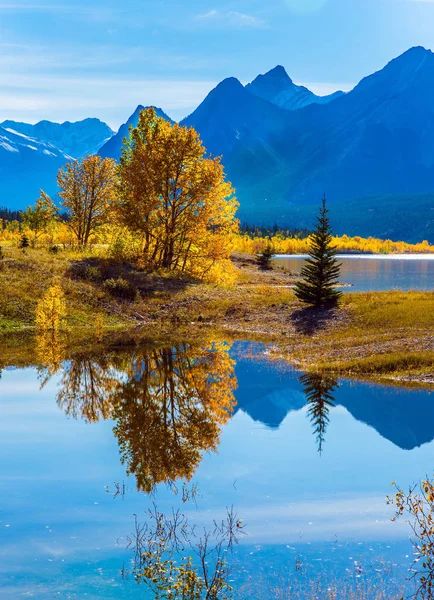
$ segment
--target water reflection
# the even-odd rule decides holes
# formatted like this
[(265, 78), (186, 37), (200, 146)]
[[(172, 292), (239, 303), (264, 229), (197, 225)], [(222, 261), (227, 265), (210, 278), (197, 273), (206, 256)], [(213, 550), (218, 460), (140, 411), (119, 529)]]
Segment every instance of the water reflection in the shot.
[[(393, 576), (401, 582), (409, 566), (406, 526), (392, 523), (384, 499), (393, 480), (406, 485), (432, 471), (434, 404), (430, 392), (339, 380), (339, 386), (312, 375), (303, 378), (283, 361), (270, 360), (262, 347), (237, 343), (231, 348), (217, 344), (149, 346), (125, 345), (118, 341), (94, 354), (84, 352), (71, 358), (71, 350), (41, 351), (39, 381), (34, 369), (4, 369), (0, 387), (1, 422), (0, 455), (2, 495), (0, 538), (2, 561), (0, 572), (0, 596), (12, 600), (27, 594), (44, 600), (50, 596), (124, 599), (155, 598), (144, 593), (145, 585), (134, 587), (134, 578), (119, 583), (118, 571), (123, 562), (128, 567), (131, 556), (125, 549), (125, 537), (136, 513), (143, 524), (143, 510), (155, 500), (164, 515), (179, 506), (198, 530), (224, 515), (226, 507), (234, 505), (247, 526), (248, 535), (237, 548), (234, 559), (237, 570), (234, 587), (240, 598), (272, 598), (268, 588), (283, 576), (290, 585), (299, 585), (300, 597), (306, 597), (306, 581), (353, 581), (356, 567), (363, 566), (362, 577), (383, 578), (394, 592)], [(150, 500), (135, 491), (119, 460), (119, 445), (127, 468), (141, 479), (139, 488), (149, 490), (157, 483), (189, 474), (197, 467), (193, 478), (199, 492), (196, 506), (162, 485)], [(118, 501), (105, 490), (118, 480)], [(308, 569), (305, 575), (295, 569), (300, 555)], [(205, 452), (220, 445), (218, 454)], [(327, 597), (323, 587), (316, 597)], [(315, 437), (323, 452), (320, 460)], [(250, 586), (246, 594), (240, 595), (244, 585)]]
[[(217, 450), (222, 425), (231, 417), (235, 403), (234, 392), (236, 385), (233, 360), (229, 356), (230, 345), (223, 343), (215, 343), (199, 348), (184, 344), (168, 348), (141, 348), (131, 353), (120, 352), (96, 357), (78, 356), (64, 363), (57, 398), (58, 404), (67, 415), (90, 422), (111, 419), (115, 422), (113, 431), (118, 441), (122, 462), (126, 465), (128, 474), (135, 474), (138, 489), (150, 493), (157, 483), (172, 482), (179, 478), (189, 481), (198, 467), (204, 452)], [(49, 378), (54, 370), (49, 367), (45, 369), (44, 384)]]
[(329, 416), (330, 408), (335, 407), (335, 399), (332, 394), (338, 386), (337, 379), (317, 373), (308, 373), (301, 376), (299, 380), (303, 386), (303, 390), (306, 396), (308, 407), (308, 415), (313, 426), (319, 453), (322, 453), (327, 427), (329, 423)]

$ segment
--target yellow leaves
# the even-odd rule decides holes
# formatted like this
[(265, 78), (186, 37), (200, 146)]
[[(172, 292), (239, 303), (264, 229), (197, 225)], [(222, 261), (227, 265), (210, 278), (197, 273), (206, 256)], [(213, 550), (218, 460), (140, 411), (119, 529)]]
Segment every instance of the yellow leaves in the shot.
[[(228, 258), (230, 253), (230, 235), (238, 228), (234, 217), (238, 206), (232, 186), (226, 181), (220, 158), (206, 158), (204, 148), (196, 131), (172, 124), (156, 116), (153, 109), (148, 109), (140, 114), (138, 126), (130, 131), (129, 139), (125, 143), (118, 171), (118, 214), (122, 223), (131, 231), (142, 235), (143, 244), (142, 257), (150, 269), (162, 269), (189, 274), (202, 280), (218, 261)], [(216, 273), (213, 278), (220, 279)]]
[[(342, 253), (354, 252), (369, 253), (381, 253), (434, 252), (434, 246), (429, 246), (426, 241), (418, 244), (411, 244), (404, 242), (393, 242), (390, 240), (382, 240), (371, 237), (367, 238), (362, 238), (359, 236), (352, 237), (345, 235), (340, 236), (333, 236), (332, 243)], [(234, 251), (256, 254), (261, 253), (270, 242), (275, 249), (277, 254), (304, 254), (308, 252), (310, 243), (308, 238), (301, 239), (289, 236), (286, 237), (280, 234), (270, 237), (250, 236), (246, 234), (233, 236)]]
[(107, 221), (110, 208), (115, 196), (115, 189), (114, 185), (116, 164), (114, 160), (108, 158), (104, 159), (97, 155), (86, 156), (83, 160), (67, 163), (65, 167), (59, 170), (57, 181), (60, 188), (59, 194), (62, 199), (62, 206), (67, 210), (69, 217), (68, 224), (76, 237), (79, 246), (87, 246), (90, 236), (94, 233), (96, 228), (102, 225)]
[(47, 291), (41, 300), (37, 303), (35, 325), (41, 332), (51, 331), (57, 332), (65, 326), (66, 308), (66, 304), (63, 290), (61, 288), (58, 284), (53, 284)]

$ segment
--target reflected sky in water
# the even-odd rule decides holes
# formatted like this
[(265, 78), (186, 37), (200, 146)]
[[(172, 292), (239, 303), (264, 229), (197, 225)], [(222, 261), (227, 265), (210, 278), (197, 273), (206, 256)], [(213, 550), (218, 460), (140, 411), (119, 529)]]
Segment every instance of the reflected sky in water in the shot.
[[(351, 286), (344, 287), (343, 291), (355, 292), (372, 291), (385, 291), (395, 289), (406, 291), (413, 290), (434, 290), (434, 255), (337, 255), (342, 265), (340, 281)], [(284, 255), (275, 258), (277, 263), (296, 273), (300, 272), (304, 261), (306, 257), (301, 255)]]
[[(221, 356), (209, 364), (229, 367), (223, 376), (238, 385), (234, 392), (237, 402), (231, 419), (221, 419), (216, 431), (218, 452), (202, 450), (192, 479), (198, 486), (197, 508), (191, 501), (182, 506), (195, 522), (205, 524), (224, 514), (225, 508), (233, 503), (248, 532), (237, 552), (239, 563), (236, 579), (239, 588), (253, 579), (270, 580), (275, 572), (286, 573), (298, 555), (311, 565), (309, 573), (318, 573), (323, 577), (353, 576), (356, 559), (373, 572), (384, 575), (387, 564), (388, 576), (405, 577), (410, 551), (405, 523), (390, 523), (391, 510), (384, 502), (394, 480), (405, 486), (432, 471), (434, 452), (434, 396), (428, 392), (345, 381), (322, 381), (307, 401), (305, 380), (300, 380), (301, 374), (280, 363), (259, 359), (256, 346), (251, 357), (246, 344), (237, 343), (231, 349), (232, 364)], [(0, 382), (0, 596), (8, 600), (27, 595), (34, 598), (145, 598), (145, 588), (120, 578), (120, 568), (130, 566), (131, 552), (125, 549), (127, 537), (133, 530), (134, 514), (141, 515), (152, 500), (142, 491), (137, 491), (136, 472), (127, 477), (128, 462), (121, 464), (119, 444), (123, 441), (113, 430), (125, 416), (118, 413), (115, 419), (90, 423), (67, 416), (57, 402), (65, 371), (53, 375), (40, 391), (41, 377), (35, 369), (4, 370)], [(150, 359), (146, 351), (137, 362), (137, 351), (115, 359), (125, 385), (137, 384), (146, 368), (136, 369)], [(158, 485), (155, 494), (160, 510), (167, 510), (181, 502), (165, 484)], [(327, 420), (319, 449), (317, 421), (312, 420), (312, 401)], [(114, 498), (114, 482), (125, 482), (127, 492)], [(197, 373), (194, 369), (196, 390), (205, 405), (210, 399), (197, 382)], [(330, 398), (325, 416), (320, 407), (324, 392)], [(205, 355), (196, 352), (185, 357), (195, 364)], [(152, 460), (154, 449), (139, 440)], [(136, 452), (138, 443), (129, 441), (131, 452)], [(207, 419), (213, 418), (216, 408), (211, 406)], [(129, 400), (123, 390), (121, 402)]]

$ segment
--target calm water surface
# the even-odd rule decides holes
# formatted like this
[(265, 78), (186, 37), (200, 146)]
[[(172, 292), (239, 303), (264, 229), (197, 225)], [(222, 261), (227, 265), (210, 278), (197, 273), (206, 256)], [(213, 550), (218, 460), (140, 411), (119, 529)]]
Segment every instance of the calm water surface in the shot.
[[(343, 288), (343, 291), (382, 291), (396, 289), (405, 291), (414, 290), (434, 290), (434, 255), (338, 255), (342, 266), (340, 282), (351, 285), (347, 288)], [(294, 272), (299, 272), (307, 255), (278, 255), (275, 259), (277, 263), (282, 265)]]
[[(404, 580), (412, 557), (406, 524), (390, 522), (392, 512), (385, 502), (393, 480), (405, 487), (432, 470), (434, 455), (434, 398), (429, 392), (303, 376), (282, 363), (268, 361), (258, 346), (239, 342), (230, 348), (220, 344), (194, 348), (181, 344), (173, 348), (110, 352), (103, 357), (84, 356), (56, 366), (3, 370), (0, 385), (0, 598), (7, 600), (22, 598), (151, 599), (144, 586), (121, 577), (121, 569), (131, 569), (132, 551), (125, 546), (134, 529), (134, 514), (140, 519), (151, 504), (150, 490), (159, 509), (165, 511), (179, 505), (198, 524), (208, 525), (232, 504), (247, 526), (234, 555), (233, 581), (240, 598), (272, 598), (269, 585), (297, 580), (302, 587), (316, 577), (327, 583), (339, 578), (354, 584), (367, 581), (393, 587)], [(183, 503), (164, 482), (187, 476), (198, 486), (197, 505), (191, 501)], [(115, 482), (125, 483), (125, 492), (115, 496)]]

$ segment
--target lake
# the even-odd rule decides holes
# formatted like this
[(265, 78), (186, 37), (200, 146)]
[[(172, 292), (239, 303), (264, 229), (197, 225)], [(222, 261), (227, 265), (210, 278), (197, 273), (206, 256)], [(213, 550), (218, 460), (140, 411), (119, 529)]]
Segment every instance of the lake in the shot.
[[(351, 286), (347, 288), (343, 287), (343, 291), (383, 291), (395, 289), (406, 291), (413, 290), (434, 290), (434, 255), (414, 254), (366, 255), (356, 254), (352, 255), (337, 255), (342, 265), (340, 281)], [(285, 267), (295, 273), (299, 273), (304, 261), (307, 256), (301, 255), (278, 255), (274, 258), (276, 263)]]
[[(304, 375), (282, 362), (269, 360), (263, 346), (239, 341), (231, 346), (222, 343), (199, 346), (178, 345), (173, 347), (138, 346), (94, 356), (84, 354), (61, 364), (47, 364), (24, 369), (4, 368), (0, 381), (0, 597), (5, 600), (29, 597), (37, 599), (135, 599), (155, 597), (133, 579), (133, 551), (127, 539), (134, 539), (135, 515), (140, 523), (153, 503), (166, 514), (178, 506), (197, 526), (209, 526), (232, 506), (244, 525), (231, 560), (234, 566), (231, 578), (238, 598), (286, 598), (271, 589), (294, 585), (304, 598), (314, 582), (323, 589), (333, 583), (398, 591), (404, 583), (412, 553), (406, 522), (391, 523), (393, 509), (384, 502), (394, 480), (404, 488), (432, 471), (434, 455), (434, 398), (430, 392)], [(188, 479), (187, 495), (182, 502), (182, 482)]]

